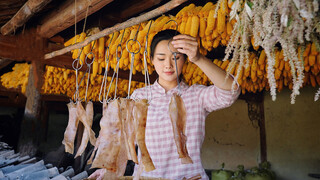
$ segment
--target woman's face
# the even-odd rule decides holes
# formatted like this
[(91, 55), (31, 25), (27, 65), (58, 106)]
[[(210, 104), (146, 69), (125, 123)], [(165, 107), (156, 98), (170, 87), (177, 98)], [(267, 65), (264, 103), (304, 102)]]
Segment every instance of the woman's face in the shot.
[[(159, 83), (176, 83), (177, 81), (177, 73), (179, 77), (180, 73), (181, 74), (185, 58), (183, 54), (177, 53), (176, 57), (177, 61), (178, 72), (176, 72), (174, 57), (173, 53), (168, 49), (168, 44), (169, 40), (162, 40), (156, 45), (153, 58), (152, 61), (156, 71), (158, 73), (159, 77)], [(173, 52), (177, 52), (177, 50), (176, 49), (172, 47), (171, 42), (170, 44), (170, 48)]]

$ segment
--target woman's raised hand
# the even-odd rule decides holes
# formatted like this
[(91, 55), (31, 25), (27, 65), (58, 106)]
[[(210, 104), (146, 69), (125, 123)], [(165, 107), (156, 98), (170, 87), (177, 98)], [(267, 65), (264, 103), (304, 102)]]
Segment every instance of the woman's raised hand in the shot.
[(173, 37), (172, 43), (173, 47), (177, 49), (180, 53), (186, 54), (191, 62), (195, 62), (199, 60), (201, 56), (200, 52), (199, 51), (199, 46), (196, 38), (188, 35), (182, 34), (181, 34)]

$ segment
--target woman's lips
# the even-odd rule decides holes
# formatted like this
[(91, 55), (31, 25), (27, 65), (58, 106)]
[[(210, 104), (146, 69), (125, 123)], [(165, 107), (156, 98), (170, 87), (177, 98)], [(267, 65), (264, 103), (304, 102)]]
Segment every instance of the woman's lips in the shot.
[(170, 75), (174, 74), (173, 70), (172, 72), (164, 72), (165, 74)]

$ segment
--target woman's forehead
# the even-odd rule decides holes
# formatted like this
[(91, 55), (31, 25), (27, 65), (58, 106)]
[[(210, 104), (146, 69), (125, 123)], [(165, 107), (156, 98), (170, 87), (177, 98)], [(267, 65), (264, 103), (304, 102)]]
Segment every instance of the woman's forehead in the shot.
[(159, 55), (157, 54), (161, 55), (172, 54), (174, 52), (178, 52), (176, 48), (175, 49), (171, 43), (170, 42), (172, 41), (167, 40), (163, 40), (161, 41), (157, 44), (157, 45), (155, 49), (155, 55)]

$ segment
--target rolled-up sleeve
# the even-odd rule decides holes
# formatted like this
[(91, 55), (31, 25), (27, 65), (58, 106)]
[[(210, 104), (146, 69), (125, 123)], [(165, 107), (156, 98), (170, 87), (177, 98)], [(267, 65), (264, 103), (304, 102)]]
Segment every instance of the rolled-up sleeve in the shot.
[(240, 88), (238, 84), (236, 85), (238, 89), (234, 90), (224, 90), (217, 87), (213, 85), (207, 87), (205, 86), (201, 87), (199, 91), (199, 98), (201, 106), (208, 112), (212, 112), (213, 111), (231, 106), (235, 101), (238, 97), (240, 93)]

